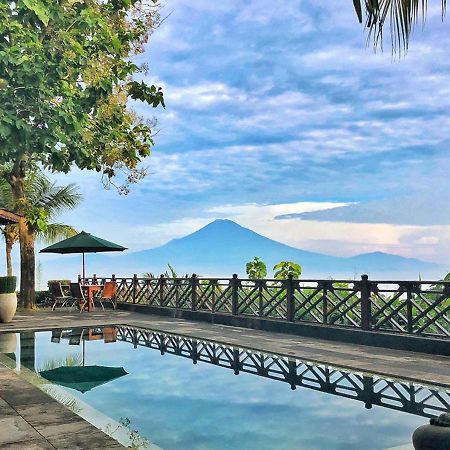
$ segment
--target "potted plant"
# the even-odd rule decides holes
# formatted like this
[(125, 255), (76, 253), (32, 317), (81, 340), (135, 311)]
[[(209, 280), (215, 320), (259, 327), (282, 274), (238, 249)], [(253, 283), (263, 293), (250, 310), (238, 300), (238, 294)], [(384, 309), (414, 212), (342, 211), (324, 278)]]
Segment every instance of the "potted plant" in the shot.
[(15, 314), (17, 307), (16, 282), (17, 280), (15, 276), (5, 276), (0, 278), (0, 322), (4, 323), (12, 320)]

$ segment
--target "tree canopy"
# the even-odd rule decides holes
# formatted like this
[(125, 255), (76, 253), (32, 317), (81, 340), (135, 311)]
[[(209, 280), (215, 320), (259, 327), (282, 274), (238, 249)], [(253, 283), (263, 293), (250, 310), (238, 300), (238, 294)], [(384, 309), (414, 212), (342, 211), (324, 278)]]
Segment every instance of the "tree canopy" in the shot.
[(140, 53), (158, 19), (158, 8), (154, 0), (149, 4), (135, 0), (18, 0), (0, 3), (0, 162), (14, 161), (16, 175), (25, 170), (28, 164), (38, 163), (49, 170), (67, 172), (75, 165), (81, 169), (94, 169), (111, 178), (119, 166), (134, 169), (142, 158), (148, 155), (153, 144), (151, 128), (126, 106), (129, 99), (144, 101), (154, 107), (164, 104), (162, 89), (131, 78), (145, 71), (145, 67), (139, 67), (132, 60), (132, 55)]

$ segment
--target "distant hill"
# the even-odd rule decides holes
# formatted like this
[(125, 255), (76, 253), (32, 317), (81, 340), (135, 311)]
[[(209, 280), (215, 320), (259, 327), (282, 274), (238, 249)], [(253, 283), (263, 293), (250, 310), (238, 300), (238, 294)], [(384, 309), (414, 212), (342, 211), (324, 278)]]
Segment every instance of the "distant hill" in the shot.
[[(332, 256), (298, 249), (267, 238), (230, 220), (216, 220), (197, 231), (182, 238), (175, 239), (162, 246), (133, 253), (113, 254), (97, 254), (87, 255), (87, 269), (89, 274), (108, 275), (114, 273), (118, 276), (132, 276), (134, 272), (141, 276), (145, 271), (159, 274), (165, 271), (169, 262), (180, 275), (196, 273), (205, 276), (221, 276), (228, 277), (235, 273), (245, 275), (245, 263), (257, 256), (261, 257), (266, 263), (271, 274), (272, 266), (282, 260), (289, 260), (300, 263), (304, 269), (303, 278), (309, 277), (358, 278), (363, 273), (368, 273), (371, 278), (396, 279), (404, 278), (411, 279), (442, 276), (444, 270), (438, 265), (414, 259), (379, 252), (363, 254), (348, 258)], [(63, 256), (54, 260), (44, 262), (44, 279), (73, 277), (80, 272), (81, 256)]]

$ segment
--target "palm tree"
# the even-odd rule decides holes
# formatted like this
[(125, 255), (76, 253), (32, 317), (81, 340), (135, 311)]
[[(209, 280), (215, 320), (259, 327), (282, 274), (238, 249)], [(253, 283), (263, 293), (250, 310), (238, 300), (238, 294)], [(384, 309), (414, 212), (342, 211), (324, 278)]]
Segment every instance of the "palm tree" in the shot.
[[(373, 39), (375, 47), (382, 47), (383, 41), (383, 30), (387, 21), (389, 22), (391, 43), (393, 52), (406, 52), (408, 48), (409, 39), (419, 19), (425, 21), (427, 6), (427, 0), (352, 0), (360, 23), (362, 23), (365, 15), (365, 26), (369, 32), (369, 39)], [(442, 14), (444, 18), (446, 7), (446, 0), (441, 0)]]
[[(65, 186), (57, 186), (56, 183), (52, 182), (41, 172), (36, 172), (28, 181), (25, 187), (28, 200), (26, 218), (27, 222), (27, 226), (33, 238), (33, 244), (36, 239), (49, 243), (75, 235), (77, 232), (72, 226), (52, 221), (64, 210), (74, 208), (81, 202), (81, 196), (76, 185), (72, 184)], [(7, 267), (7, 271), (8, 275), (12, 275), (11, 253), (13, 246), (19, 239), (19, 232), (17, 224), (2, 227), (1, 232), (5, 240)], [(3, 178), (0, 181), (0, 204), (12, 210), (16, 209), (10, 186)]]

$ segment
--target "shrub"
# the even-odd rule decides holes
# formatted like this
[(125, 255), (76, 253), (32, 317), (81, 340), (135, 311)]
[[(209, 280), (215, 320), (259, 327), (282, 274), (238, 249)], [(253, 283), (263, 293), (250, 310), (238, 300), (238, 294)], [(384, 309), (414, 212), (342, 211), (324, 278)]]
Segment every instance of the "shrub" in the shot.
[(254, 280), (257, 279), (262, 279), (266, 277), (267, 275), (267, 269), (266, 265), (259, 257), (255, 257), (254, 259), (246, 264), (246, 272), (249, 278)]
[(71, 282), (71, 280), (67, 280), (64, 279), (60, 280), (49, 280), (47, 284), (48, 284), (49, 291), (50, 289), (51, 291), (51, 285), (60, 283), (62, 285), (69, 285)]
[(16, 288), (17, 279), (16, 276), (3, 276), (5, 277), (0, 277), (0, 294), (13, 293), (15, 292)]

